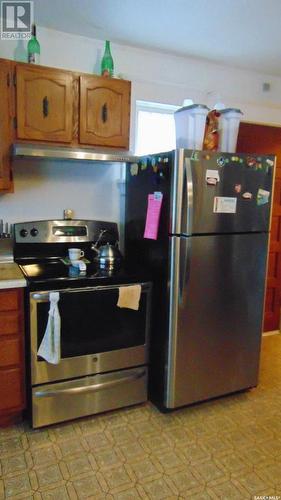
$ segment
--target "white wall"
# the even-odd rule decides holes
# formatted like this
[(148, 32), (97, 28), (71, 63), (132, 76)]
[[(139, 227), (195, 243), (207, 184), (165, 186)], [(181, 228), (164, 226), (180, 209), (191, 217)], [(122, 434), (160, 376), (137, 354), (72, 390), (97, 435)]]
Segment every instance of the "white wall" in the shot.
[[(134, 143), (134, 112), (136, 99), (180, 105), (184, 98), (189, 97), (198, 102), (212, 106), (219, 97), (227, 106), (238, 107), (244, 112), (244, 120), (262, 123), (281, 125), (281, 78), (255, 72), (214, 64), (204, 61), (112, 44), (112, 51), (117, 75), (132, 81), (131, 150)], [(120, 173), (120, 167), (48, 162), (25, 162), (17, 161), (14, 166), (15, 194), (8, 194), (0, 197), (0, 217), (12, 222), (22, 220), (59, 217), (65, 207), (74, 209), (76, 217), (93, 217), (111, 220), (120, 220), (120, 198), (117, 183)], [(97, 74), (105, 42), (38, 27), (38, 36), (41, 46), (41, 64), (61, 68)], [(14, 59), (16, 42), (0, 40), (0, 57)], [(262, 82), (270, 82), (271, 92), (263, 93)]]
[(47, 161), (29, 160), (14, 161), (15, 185), (15, 193), (0, 196), (0, 218), (14, 222), (52, 218), (63, 218), (63, 208), (72, 208), (76, 218), (101, 219), (114, 221), (120, 218), (119, 193), (118, 180), (120, 176), (120, 166), (116, 164), (100, 164), (89, 162)]

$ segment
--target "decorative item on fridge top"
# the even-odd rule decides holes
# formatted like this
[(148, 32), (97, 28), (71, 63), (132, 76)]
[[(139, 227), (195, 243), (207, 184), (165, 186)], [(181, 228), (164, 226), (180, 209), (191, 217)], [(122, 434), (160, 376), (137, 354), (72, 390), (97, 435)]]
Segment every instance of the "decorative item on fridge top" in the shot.
[(224, 152), (235, 153), (236, 151), (237, 139), (239, 130), (240, 120), (243, 114), (239, 109), (231, 108), (227, 108), (225, 109), (215, 109), (209, 112), (206, 120), (206, 124), (203, 148), (205, 150), (219, 151)]
[(237, 140), (239, 129), (240, 121), (243, 114), (240, 109), (232, 108), (228, 108), (220, 110), (219, 123), (219, 151), (228, 152), (232, 153), (236, 152)]
[(40, 64), (40, 45), (36, 37), (36, 27), (34, 23), (32, 26), (32, 36), (30, 40), (29, 39), (27, 47), (28, 57), (28, 62), (31, 63), (36, 64)]
[(179, 148), (202, 150), (204, 134), (206, 119), (209, 109), (206, 105), (198, 104), (191, 104), (193, 105), (184, 106), (176, 111), (174, 114), (176, 133), (176, 147)]
[(205, 132), (204, 136), (203, 147), (204, 150), (218, 151), (219, 139), (219, 122), (220, 112), (214, 109), (209, 112), (206, 118)]
[(113, 59), (111, 53), (110, 45), (110, 41), (106, 40), (105, 44), (105, 48), (101, 63), (101, 75), (105, 77), (113, 77), (114, 68), (114, 64)]

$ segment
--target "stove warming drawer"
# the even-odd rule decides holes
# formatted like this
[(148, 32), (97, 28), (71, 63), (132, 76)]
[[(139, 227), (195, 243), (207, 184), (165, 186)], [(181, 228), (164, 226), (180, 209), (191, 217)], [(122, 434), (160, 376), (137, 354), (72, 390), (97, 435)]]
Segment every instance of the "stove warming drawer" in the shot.
[(145, 401), (147, 396), (147, 367), (138, 367), (136, 368), (91, 376), (73, 380), (34, 387), (32, 390), (32, 401), (33, 427), (36, 428), (67, 420), (90, 415), (139, 403)]

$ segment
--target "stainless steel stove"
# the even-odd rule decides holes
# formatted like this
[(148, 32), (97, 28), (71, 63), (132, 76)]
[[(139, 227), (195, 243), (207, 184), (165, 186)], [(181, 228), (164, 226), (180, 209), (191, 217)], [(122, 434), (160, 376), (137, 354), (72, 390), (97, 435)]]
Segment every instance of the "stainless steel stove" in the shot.
[[(32, 426), (37, 427), (142, 402), (147, 399), (147, 376), (151, 291), (151, 283), (137, 275), (127, 272), (124, 265), (109, 270), (98, 268), (93, 259), (94, 255), (91, 247), (98, 239), (102, 231), (106, 230), (99, 244), (115, 244), (118, 240), (118, 228), (116, 223), (88, 220), (49, 220), (15, 224), (15, 260), (20, 266), (27, 280), (26, 301), (28, 342), (29, 402)], [(38, 356), (38, 350), (45, 333), (49, 315), (51, 292), (59, 292), (58, 308), (61, 322), (60, 335), (60, 361), (55, 365)], [(137, 310), (117, 307), (118, 300), (122, 287), (141, 286), (139, 306)], [(80, 272), (78, 268), (69, 265), (66, 259), (69, 247), (75, 247), (85, 252), (86, 271)]]

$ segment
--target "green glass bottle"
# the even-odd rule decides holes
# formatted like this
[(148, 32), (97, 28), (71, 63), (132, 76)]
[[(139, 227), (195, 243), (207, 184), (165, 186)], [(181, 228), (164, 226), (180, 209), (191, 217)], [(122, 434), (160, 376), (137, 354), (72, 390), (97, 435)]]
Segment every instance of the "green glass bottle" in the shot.
[(28, 62), (31, 63), (36, 64), (40, 64), (40, 45), (36, 37), (36, 27), (33, 23), (32, 28), (32, 36), (30, 40), (29, 39), (27, 47), (28, 57)]
[(113, 59), (111, 54), (110, 45), (110, 41), (107, 40), (105, 43), (105, 50), (102, 58), (101, 65), (101, 75), (105, 77), (113, 77), (114, 66)]

